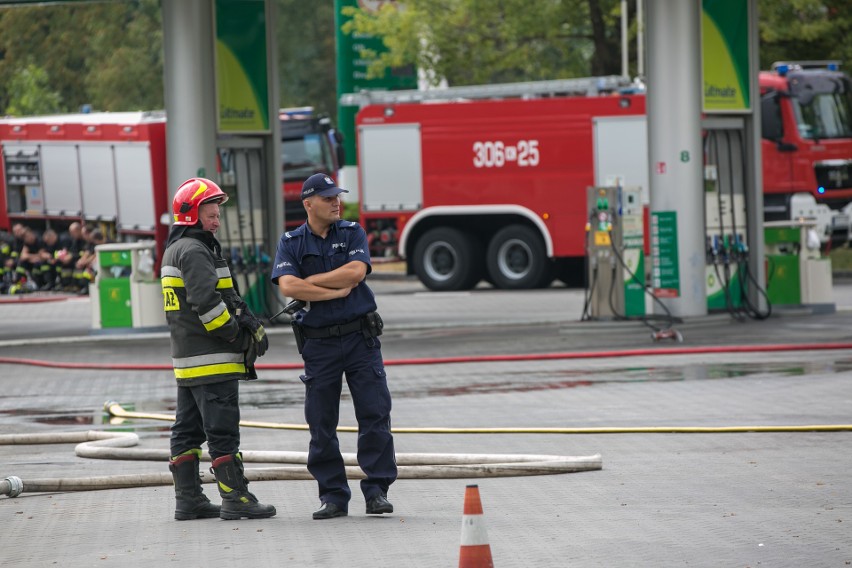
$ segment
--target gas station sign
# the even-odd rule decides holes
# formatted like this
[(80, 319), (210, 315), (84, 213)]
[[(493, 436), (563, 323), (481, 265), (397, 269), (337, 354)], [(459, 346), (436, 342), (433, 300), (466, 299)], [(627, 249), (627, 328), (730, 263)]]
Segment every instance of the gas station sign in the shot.
[(270, 133), (265, 0), (216, 0), (215, 8), (216, 80), (218, 128), (219, 132), (236, 133)]
[[(383, 0), (335, 0), (335, 13), (337, 72), (337, 95), (339, 100), (343, 94), (357, 93), (363, 90), (396, 90), (417, 88), (417, 76), (414, 67), (392, 70), (386, 73), (383, 77), (367, 78), (367, 68), (370, 63), (361, 56), (362, 49), (381, 53), (386, 50), (381, 37), (360, 33), (345, 34), (342, 30), (343, 25), (353, 18), (343, 13), (344, 8), (355, 8), (368, 12), (374, 12), (387, 2)], [(338, 125), (344, 136), (346, 165), (356, 165), (357, 159), (355, 144), (355, 116), (358, 108), (338, 105)]]
[(656, 211), (651, 213), (651, 243), (653, 262), (652, 279), (655, 296), (665, 298), (674, 298), (680, 296), (680, 281), (678, 257), (677, 213), (673, 211)]
[(749, 25), (748, 3), (741, 0), (702, 0), (701, 33), (703, 78), (703, 112), (750, 112), (751, 108), (750, 78)]

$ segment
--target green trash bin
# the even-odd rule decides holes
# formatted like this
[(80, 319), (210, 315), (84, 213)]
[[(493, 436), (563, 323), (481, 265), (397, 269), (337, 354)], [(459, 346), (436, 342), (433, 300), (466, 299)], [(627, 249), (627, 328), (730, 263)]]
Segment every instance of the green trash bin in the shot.
[(92, 304), (92, 325), (93, 329), (160, 328), (166, 325), (162, 302), (162, 293), (159, 280), (154, 271), (154, 258), (155, 244), (152, 240), (133, 243), (112, 243), (97, 246), (95, 250), (97, 257), (97, 274), (94, 282), (90, 288), (90, 296)]
[(764, 235), (766, 262), (767, 292), (768, 299), (773, 306), (833, 305), (833, 295), (831, 265), (830, 259), (822, 256), (819, 245), (819, 239), (815, 234), (809, 238), (808, 232), (815, 230), (816, 225), (807, 221), (777, 221), (764, 223)]
[(130, 278), (132, 271), (132, 256), (131, 251), (126, 249), (102, 250), (102, 247), (96, 247), (98, 267), (98, 299), (100, 310), (100, 323), (102, 328), (133, 327)]

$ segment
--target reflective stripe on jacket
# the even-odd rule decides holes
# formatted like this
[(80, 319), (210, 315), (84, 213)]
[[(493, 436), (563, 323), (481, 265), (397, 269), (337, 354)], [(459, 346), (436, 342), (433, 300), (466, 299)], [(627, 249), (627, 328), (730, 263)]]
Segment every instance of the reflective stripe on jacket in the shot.
[(201, 240), (186, 236), (169, 245), (164, 254), (161, 271), (161, 283), (167, 322), (171, 333), (171, 350), (175, 375), (178, 385), (185, 386), (213, 383), (233, 379), (245, 379), (247, 372), (241, 343), (237, 340), (239, 328), (227, 305), (235, 305), (238, 299), (227, 263)]

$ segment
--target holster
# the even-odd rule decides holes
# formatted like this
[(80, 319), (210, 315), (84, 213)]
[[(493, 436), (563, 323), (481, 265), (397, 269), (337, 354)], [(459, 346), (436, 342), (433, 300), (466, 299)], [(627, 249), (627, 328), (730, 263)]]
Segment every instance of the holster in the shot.
[(301, 326), (294, 318), (290, 323), (293, 330), (297, 348), (299, 354), (302, 354), (305, 338)]
[(373, 311), (364, 315), (361, 321), (361, 325), (362, 333), (366, 339), (377, 337), (383, 334), (383, 321), (378, 312)]

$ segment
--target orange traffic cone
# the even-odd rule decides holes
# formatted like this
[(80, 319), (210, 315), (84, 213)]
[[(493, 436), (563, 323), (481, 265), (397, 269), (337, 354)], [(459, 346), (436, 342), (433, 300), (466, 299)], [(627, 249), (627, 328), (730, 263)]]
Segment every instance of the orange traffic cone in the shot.
[(484, 520), (478, 485), (467, 485), (465, 493), (464, 507), (462, 524), (459, 568), (494, 568)]

